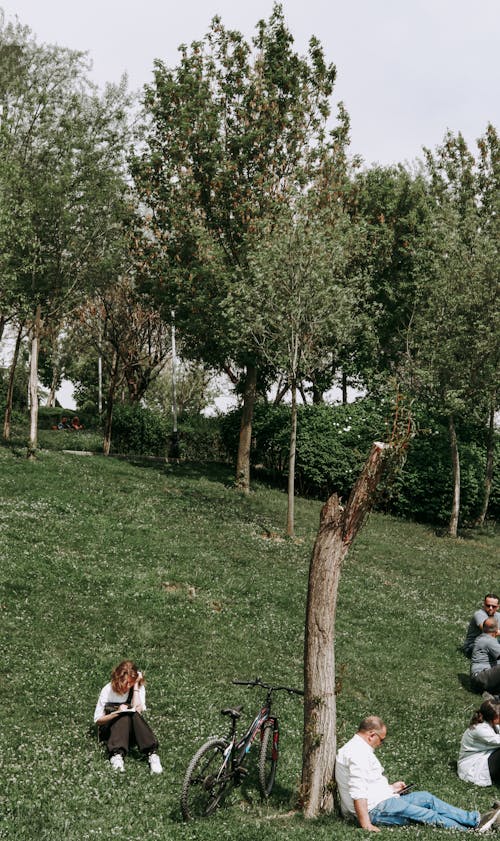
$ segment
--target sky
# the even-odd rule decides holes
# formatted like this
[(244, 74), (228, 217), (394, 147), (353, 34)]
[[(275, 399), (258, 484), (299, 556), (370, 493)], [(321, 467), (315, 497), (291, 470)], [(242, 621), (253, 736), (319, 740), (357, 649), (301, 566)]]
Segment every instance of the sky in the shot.
[[(325, 50), (326, 58), (338, 67), (333, 102), (343, 101), (351, 118), (351, 152), (362, 156), (366, 164), (411, 163), (422, 156), (422, 146), (434, 148), (442, 142), (446, 130), (461, 131), (472, 148), (490, 121), (498, 128), (500, 124), (500, 0), (326, 0), (283, 0), (284, 13), (298, 51), (305, 54), (310, 36), (317, 35)], [(138, 90), (151, 79), (154, 58), (159, 58), (171, 67), (178, 63), (178, 45), (202, 38), (213, 16), (219, 14), (226, 26), (240, 30), (248, 39), (253, 36), (258, 19), (270, 17), (273, 0), (67, 0), (0, 0), (6, 19), (16, 16), (32, 29), (38, 40), (88, 52), (93, 63), (93, 78), (101, 87), (107, 82), (116, 82), (127, 72), (131, 90)]]

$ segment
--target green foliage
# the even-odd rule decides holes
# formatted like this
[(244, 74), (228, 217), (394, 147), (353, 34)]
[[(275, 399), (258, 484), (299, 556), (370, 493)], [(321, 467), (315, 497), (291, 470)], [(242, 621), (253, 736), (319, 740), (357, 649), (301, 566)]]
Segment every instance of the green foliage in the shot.
[[(130, 841), (310, 841), (357, 841), (361, 831), (333, 816), (310, 823), (289, 812), (295, 807), (300, 777), (303, 709), (297, 698), (278, 697), (276, 705), (282, 735), (276, 787), (267, 805), (260, 802), (255, 776), (251, 775), (213, 818), (183, 826), (179, 810), (180, 783), (190, 757), (208, 735), (227, 731), (219, 709), (230, 704), (243, 704), (245, 721), (260, 704), (259, 693), (231, 685), (231, 679), (256, 676), (300, 686), (308, 563), (319, 520), (319, 503), (297, 499), (297, 540), (281, 540), (283, 495), (256, 483), (256, 492), (245, 498), (230, 489), (230, 470), (219, 467), (200, 469), (192, 465), (133, 465), (117, 460), (44, 452), (34, 465), (14, 449), (0, 445), (0, 613), (2, 737), (0, 807), (2, 841), (89, 841), (126, 838)], [(336, 627), (338, 743), (350, 738), (363, 715), (377, 713), (387, 721), (390, 735), (379, 755), (391, 780), (405, 778), (455, 804), (484, 811), (497, 795), (493, 788), (472, 787), (459, 780), (454, 769), (460, 737), (479, 701), (456, 677), (466, 678), (468, 663), (457, 650), (470, 615), (495, 580), (499, 536), (489, 529), (469, 540), (449, 541), (420, 526), (374, 513), (347, 559), (340, 583)], [(126, 760), (126, 774), (113, 776), (90, 723), (97, 696), (115, 664), (126, 655), (135, 658), (147, 675), (148, 718), (159, 739), (164, 775), (154, 778), (134, 751)], [(414, 828), (408, 834), (423, 841), (450, 839), (449, 830)], [(366, 633), (353, 634), (361, 604)], [(380, 838), (394, 839), (393, 830), (382, 830)]]
[(170, 442), (171, 426), (168, 419), (163, 415), (136, 405), (117, 404), (114, 408), (113, 415), (112, 452), (118, 453), (142, 455), (167, 456)]
[[(371, 399), (363, 399), (347, 405), (333, 405), (300, 406), (298, 414), (296, 477), (298, 491), (301, 495), (324, 499), (335, 491), (346, 499), (365, 461), (374, 440), (387, 441), (392, 423), (392, 409), (388, 402)], [(417, 418), (419, 431), (408, 447), (406, 462), (389, 486), (382, 486), (379, 507), (404, 517), (444, 526), (449, 516), (453, 478), (447, 425), (444, 421), (420, 408)], [(272, 406), (261, 402), (256, 405), (253, 429), (252, 464), (265, 468), (280, 484), (286, 480), (288, 465), (290, 409), (285, 405)], [(471, 524), (478, 513), (482, 499), (486, 456), (484, 436), (486, 431), (476, 423), (461, 422), (458, 430), (461, 461), (462, 509), (461, 524)], [(235, 455), (241, 410), (234, 410), (221, 419), (221, 434), (227, 453)], [(493, 517), (499, 517), (500, 476), (498, 469), (495, 474), (489, 513)], [(500, 457), (500, 442), (497, 442), (497, 465)]]

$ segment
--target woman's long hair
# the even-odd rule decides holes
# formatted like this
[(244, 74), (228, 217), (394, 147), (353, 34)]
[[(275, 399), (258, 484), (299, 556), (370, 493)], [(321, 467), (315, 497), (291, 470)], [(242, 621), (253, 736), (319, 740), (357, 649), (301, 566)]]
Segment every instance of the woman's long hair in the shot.
[(111, 685), (113, 690), (118, 694), (125, 694), (129, 687), (128, 683), (131, 678), (140, 685), (144, 684), (144, 679), (141, 674), (139, 678), (139, 671), (135, 663), (130, 660), (124, 660), (113, 669), (111, 676)]
[(471, 719), (469, 726), (471, 728), (480, 723), (485, 722), (489, 724), (494, 729), (494, 721), (500, 717), (500, 704), (499, 704), (489, 699), (483, 702), (478, 710), (475, 711)]

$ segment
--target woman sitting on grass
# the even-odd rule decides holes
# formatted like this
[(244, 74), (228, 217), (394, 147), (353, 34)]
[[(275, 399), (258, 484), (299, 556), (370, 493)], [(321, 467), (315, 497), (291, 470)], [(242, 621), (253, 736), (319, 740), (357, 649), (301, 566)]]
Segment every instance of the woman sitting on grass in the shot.
[(467, 729), (462, 737), (459, 754), (458, 765), (458, 775), (463, 780), (481, 786), (487, 786), (500, 783), (500, 734), (498, 725), (500, 724), (500, 704), (490, 700), (485, 700), (474, 714)]
[(112, 672), (111, 681), (101, 690), (94, 714), (94, 722), (98, 725), (100, 738), (106, 742), (110, 763), (114, 770), (124, 772), (124, 757), (128, 752), (129, 746), (136, 744), (141, 752), (148, 757), (151, 773), (162, 773), (162, 766), (157, 752), (158, 742), (153, 732), (141, 715), (146, 708), (144, 678), (133, 662), (125, 659)]

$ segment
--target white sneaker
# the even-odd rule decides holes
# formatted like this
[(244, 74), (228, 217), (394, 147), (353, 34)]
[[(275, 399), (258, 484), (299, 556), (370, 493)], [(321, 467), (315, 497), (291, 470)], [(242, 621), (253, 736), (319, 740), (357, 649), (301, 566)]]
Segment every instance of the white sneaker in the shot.
[(110, 758), (110, 763), (112, 768), (116, 771), (123, 772), (125, 771), (123, 757), (120, 753), (115, 753)]
[(163, 769), (158, 754), (153, 753), (148, 756), (151, 774), (159, 774), (163, 772)]
[(496, 808), (482, 815), (479, 823), (475, 830), (479, 833), (485, 833), (489, 831), (493, 826), (496, 822), (500, 815), (500, 808)]

